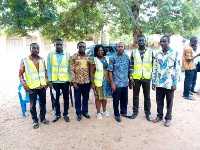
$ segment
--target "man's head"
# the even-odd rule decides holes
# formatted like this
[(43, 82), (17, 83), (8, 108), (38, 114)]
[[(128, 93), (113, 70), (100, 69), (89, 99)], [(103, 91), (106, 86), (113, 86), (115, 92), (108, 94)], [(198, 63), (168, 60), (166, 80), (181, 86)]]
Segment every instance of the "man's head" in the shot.
[(170, 37), (167, 35), (163, 35), (165, 36), (161, 37), (160, 42), (160, 44), (163, 50), (165, 50), (169, 49)]
[(191, 37), (190, 40), (190, 45), (193, 49), (194, 50), (198, 49), (197, 48), (198, 38), (196, 37)]
[(144, 35), (138, 35), (137, 39), (137, 43), (139, 47), (140, 48), (144, 48), (146, 43), (146, 39)]
[(81, 54), (85, 53), (86, 48), (86, 44), (83, 42), (79, 42), (77, 45), (77, 47), (79, 51), (77, 51)]
[(39, 52), (39, 45), (36, 43), (32, 43), (30, 46), (30, 51), (32, 56), (38, 56)]
[(63, 41), (60, 39), (56, 39), (55, 42), (54, 46), (56, 47), (56, 51), (62, 51), (63, 49)]
[(117, 47), (117, 51), (119, 55), (122, 55), (124, 53), (124, 49), (125, 49), (124, 43), (120, 42), (116, 45)]

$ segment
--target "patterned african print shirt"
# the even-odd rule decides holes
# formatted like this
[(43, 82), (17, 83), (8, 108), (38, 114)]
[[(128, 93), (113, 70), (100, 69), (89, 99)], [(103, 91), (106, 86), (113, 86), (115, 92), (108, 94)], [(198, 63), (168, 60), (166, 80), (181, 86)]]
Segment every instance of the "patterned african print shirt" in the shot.
[(109, 61), (109, 65), (107, 69), (108, 71), (112, 71), (113, 73), (113, 81), (116, 87), (124, 87), (128, 86), (128, 80), (129, 58), (127, 54), (122, 55), (124, 56), (118, 56), (117, 54), (112, 57), (110, 57)]
[(72, 82), (74, 82), (80, 84), (90, 83), (89, 70), (89, 65), (91, 60), (89, 55), (86, 55), (82, 56), (78, 53), (77, 53), (73, 55), (70, 60), (70, 66), (71, 76)]
[(164, 54), (162, 50), (156, 54), (154, 58), (152, 80), (152, 84), (155, 84), (157, 88), (158, 87), (162, 87), (167, 89), (171, 89), (171, 86), (177, 86), (177, 81), (180, 75), (181, 70), (180, 59), (178, 56), (178, 52), (176, 52), (171, 49), (170, 48), (166, 54)]

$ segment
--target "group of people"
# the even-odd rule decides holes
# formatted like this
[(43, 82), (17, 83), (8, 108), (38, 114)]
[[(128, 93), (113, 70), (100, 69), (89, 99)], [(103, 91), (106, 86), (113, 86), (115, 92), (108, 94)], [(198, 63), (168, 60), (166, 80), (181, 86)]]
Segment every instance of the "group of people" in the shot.
[[(144, 99), (144, 109), (147, 120), (156, 123), (163, 120), (163, 114), (164, 102), (165, 96), (167, 103), (167, 111), (164, 124), (166, 127), (170, 127), (172, 116), (172, 110), (174, 94), (181, 70), (180, 60), (178, 56), (178, 53), (169, 47), (170, 40), (169, 36), (163, 36), (160, 40), (160, 44), (163, 49), (154, 55), (152, 49), (145, 47), (146, 39), (144, 35), (139, 35), (137, 39), (138, 49), (133, 50), (130, 57), (124, 52), (125, 47), (123, 43), (121, 42), (117, 44), (117, 54), (109, 58), (107, 57), (105, 48), (101, 45), (96, 45), (94, 49), (94, 59), (85, 53), (86, 45), (83, 41), (77, 44), (78, 52), (71, 56), (63, 50), (63, 41), (60, 39), (55, 40), (55, 51), (49, 53), (47, 59), (47, 70), (44, 59), (38, 55), (39, 53), (39, 45), (33, 42), (30, 46), (30, 55), (22, 59), (19, 72), (20, 81), (23, 85), (24, 89), (29, 93), (30, 105), (30, 110), (33, 121), (33, 128), (35, 129), (39, 127), (36, 109), (36, 104), (37, 96), (39, 96), (40, 102), (40, 113), (39, 118), (42, 123), (49, 124), (49, 121), (45, 119), (46, 109), (46, 88), (49, 87), (55, 91), (54, 97), (55, 115), (52, 122), (56, 122), (61, 116), (60, 104), (59, 100), (60, 96), (60, 90), (62, 90), (64, 102), (64, 108), (63, 115), (66, 122), (70, 121), (68, 114), (69, 104), (69, 86), (73, 86), (74, 90), (76, 117), (78, 121), (82, 120), (82, 116), (89, 118), (88, 109), (88, 102), (90, 89), (93, 89), (98, 119), (102, 119), (102, 114), (106, 116), (110, 116), (110, 113), (106, 110), (107, 98), (113, 98), (113, 103), (114, 115), (117, 122), (122, 122), (121, 116), (132, 119), (136, 118), (139, 112), (139, 99), (140, 85), (143, 89)], [(153, 121), (151, 114), (151, 104), (150, 95), (151, 79), (152, 81), (152, 89), (156, 91), (157, 116)], [(128, 95), (128, 87), (133, 90), (133, 111), (132, 115), (127, 115)], [(185, 59), (190, 64), (199, 54), (195, 57)], [(186, 94), (185, 87), (184, 90), (184, 96), (189, 99)], [(101, 114), (101, 105), (104, 111)], [(190, 82), (185, 81), (189, 84)]]

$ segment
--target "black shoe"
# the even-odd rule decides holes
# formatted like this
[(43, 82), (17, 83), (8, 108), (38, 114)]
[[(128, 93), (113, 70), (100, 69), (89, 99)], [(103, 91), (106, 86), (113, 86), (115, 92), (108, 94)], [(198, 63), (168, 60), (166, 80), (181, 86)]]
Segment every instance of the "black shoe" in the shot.
[(76, 119), (79, 121), (82, 120), (82, 116), (81, 115), (77, 115)]
[(60, 117), (60, 116), (55, 115), (54, 120), (53, 118), (52, 122), (56, 122)]
[(196, 100), (191, 96), (187, 96), (189, 97), (185, 97), (185, 99), (190, 100)]
[(138, 115), (137, 113), (133, 113), (131, 117), (131, 119), (135, 119)]
[(38, 122), (34, 121), (33, 124), (33, 129), (37, 129), (39, 127)]
[(145, 118), (149, 121), (152, 121), (152, 116), (150, 114), (145, 116), (147, 117)]
[(64, 120), (67, 122), (69, 122), (69, 120), (70, 120), (68, 116), (66, 116), (68, 115), (64, 116)]
[(126, 114), (122, 114), (120, 115), (127, 118), (131, 118), (131, 116)]
[(49, 121), (45, 119), (44, 118), (41, 122), (44, 124), (49, 124)]
[(189, 92), (189, 95), (193, 95), (193, 93), (191, 92)]
[(83, 116), (89, 119), (90, 117), (90, 115), (88, 114), (83, 114)]
[(198, 93), (198, 92), (194, 90), (195, 91), (190, 91), (193, 93)]
[(121, 122), (122, 121), (120, 117), (121, 116), (119, 116), (115, 117), (115, 118), (117, 122)]

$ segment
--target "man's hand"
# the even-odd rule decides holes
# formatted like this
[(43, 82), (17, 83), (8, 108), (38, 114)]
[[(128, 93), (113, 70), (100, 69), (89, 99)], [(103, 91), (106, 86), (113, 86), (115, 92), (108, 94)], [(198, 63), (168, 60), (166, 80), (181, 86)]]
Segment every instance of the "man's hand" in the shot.
[(77, 84), (75, 83), (73, 83), (73, 86), (74, 90), (77, 90), (78, 88)]
[(194, 59), (186, 59), (187, 62), (190, 62)]
[(29, 93), (30, 94), (32, 94), (33, 93), (27, 85), (25, 88), (24, 86), (25, 91)]
[(111, 89), (114, 93), (116, 91), (116, 87), (114, 83), (111, 83)]
[(176, 86), (171, 86), (171, 90), (174, 92), (176, 90)]
[(89, 87), (95, 91), (95, 85), (94, 84), (90, 84), (92, 85)]
[(152, 90), (156, 91), (155, 90), (155, 84), (152, 84)]

